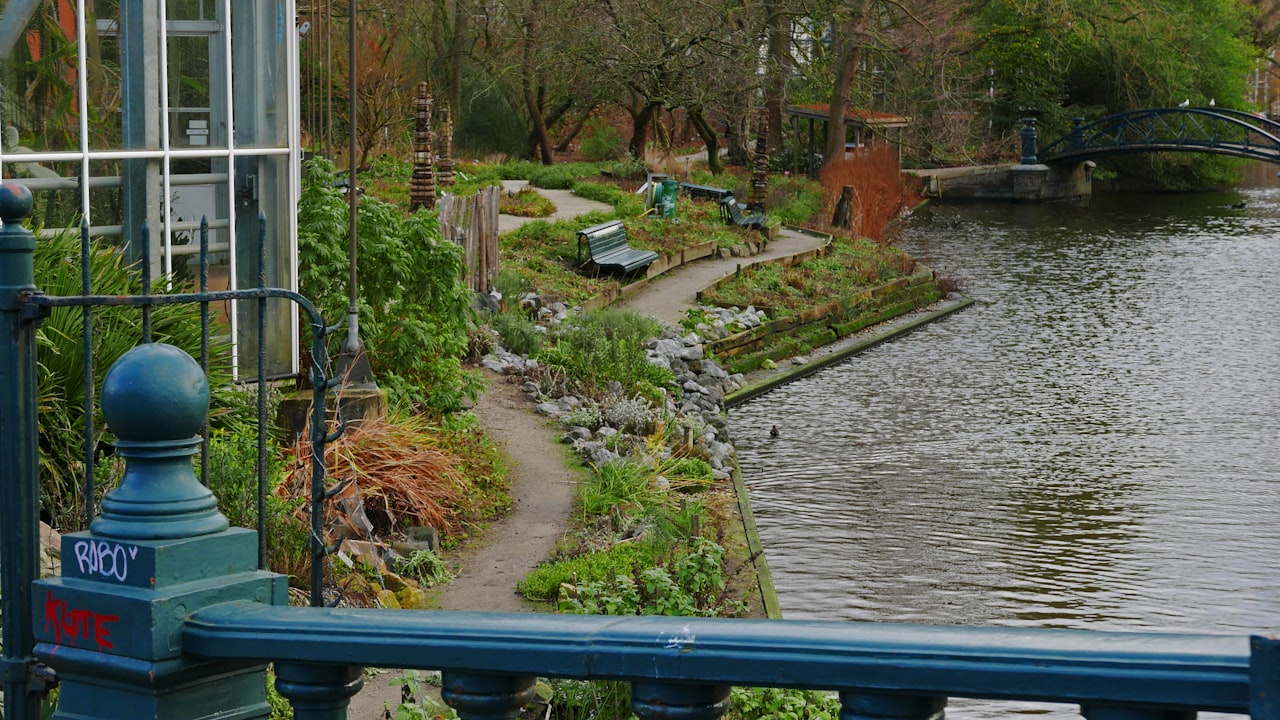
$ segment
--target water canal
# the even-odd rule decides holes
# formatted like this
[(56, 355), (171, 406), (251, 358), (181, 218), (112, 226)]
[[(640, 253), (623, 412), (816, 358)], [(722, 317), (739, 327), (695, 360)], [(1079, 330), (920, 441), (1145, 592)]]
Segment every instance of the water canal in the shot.
[(1257, 632), (1280, 624), (1280, 186), (1227, 193), (1161, 196), (1099, 195), (1088, 206), (939, 205), (915, 218), (900, 244), (963, 280), (974, 307), (735, 409), (730, 414), (742, 467), (785, 617), (794, 618), (1162, 631)]

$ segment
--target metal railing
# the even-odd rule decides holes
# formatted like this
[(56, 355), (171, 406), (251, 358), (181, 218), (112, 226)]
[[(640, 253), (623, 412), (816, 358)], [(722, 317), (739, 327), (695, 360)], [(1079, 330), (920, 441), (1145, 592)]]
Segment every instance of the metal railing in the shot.
[[(0, 326), (0, 434), (10, 438), (10, 449), (0, 462), (0, 526), (5, 530), (0, 546), (0, 579), (2, 583), (3, 657), (1, 664), (8, 717), (26, 718), (33, 709), (28, 695), (46, 685), (50, 677), (30, 659), (33, 639), (29, 590), (39, 575), (39, 478), (36, 367), (36, 330), (54, 308), (82, 308), (84, 449), (80, 512), (86, 528), (93, 519), (98, 432), (94, 422), (96, 367), (94, 360), (94, 307), (136, 306), (143, 315), (139, 342), (152, 343), (151, 309), (160, 305), (199, 304), (201, 315), (200, 367), (207, 373), (210, 361), (210, 304), (227, 301), (256, 302), (258, 326), (257, 421), (257, 516), (259, 568), (265, 569), (268, 405), (266, 366), (266, 303), (270, 298), (294, 302), (306, 316), (311, 338), (312, 361), (308, 373), (313, 395), (309, 421), (311, 502), (311, 603), (323, 605), (323, 558), (330, 552), (323, 542), (323, 501), (326, 493), (324, 447), (342, 432), (328, 433), (324, 395), (339, 380), (329, 375), (326, 338), (332, 331), (309, 300), (293, 291), (265, 287), (265, 218), (259, 216), (259, 288), (209, 291), (209, 224), (201, 222), (199, 292), (152, 294), (149, 229), (141, 227), (139, 271), (142, 292), (137, 295), (92, 295), (90, 229), (83, 225), (80, 230), (81, 295), (66, 297), (44, 295), (34, 284), (32, 253), (38, 239), (21, 225), (31, 209), (31, 194), (22, 184), (0, 184)], [(208, 418), (201, 431), (201, 478), (208, 483)]]

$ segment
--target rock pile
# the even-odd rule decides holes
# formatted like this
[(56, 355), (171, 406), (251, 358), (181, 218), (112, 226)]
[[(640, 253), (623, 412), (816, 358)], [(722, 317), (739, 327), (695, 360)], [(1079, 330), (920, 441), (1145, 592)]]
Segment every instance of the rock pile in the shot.
[(722, 338), (757, 327), (768, 320), (765, 312), (749, 305), (745, 311), (735, 307), (725, 308), (710, 306), (700, 306), (692, 311), (700, 318), (693, 329), (700, 337), (713, 340)]
[[(523, 391), (539, 401), (535, 407), (537, 413), (559, 420), (567, 429), (561, 441), (571, 444), (577, 453), (599, 467), (624, 456), (646, 451), (644, 437), (662, 423), (672, 423), (681, 443), (689, 452), (702, 457), (711, 465), (718, 479), (728, 478), (731, 473), (734, 452), (723, 405), (724, 395), (742, 386), (744, 379), (741, 374), (730, 375), (713, 360), (705, 357), (701, 338), (696, 332), (682, 336), (675, 330), (668, 330), (647, 343), (646, 352), (649, 363), (672, 371), (677, 388), (667, 388), (659, 408), (650, 398), (623, 395), (621, 386), (613, 382), (611, 397), (599, 403), (588, 402), (571, 395), (550, 398), (540, 397), (541, 389), (538, 383), (528, 379), (522, 386)], [(508, 352), (499, 347), (481, 360), (484, 367), (506, 375), (526, 375), (538, 367), (537, 361)]]

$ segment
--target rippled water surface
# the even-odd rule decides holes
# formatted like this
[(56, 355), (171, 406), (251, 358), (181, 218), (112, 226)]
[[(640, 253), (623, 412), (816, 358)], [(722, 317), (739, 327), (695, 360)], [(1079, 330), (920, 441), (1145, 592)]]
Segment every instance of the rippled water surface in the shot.
[(750, 496), (785, 616), (798, 618), (1241, 633), (1280, 626), (1280, 272), (1280, 188), (1257, 188), (1226, 194), (1097, 197), (1089, 206), (945, 205), (920, 214), (901, 243), (930, 264), (962, 278), (975, 306), (732, 411), (731, 420)]

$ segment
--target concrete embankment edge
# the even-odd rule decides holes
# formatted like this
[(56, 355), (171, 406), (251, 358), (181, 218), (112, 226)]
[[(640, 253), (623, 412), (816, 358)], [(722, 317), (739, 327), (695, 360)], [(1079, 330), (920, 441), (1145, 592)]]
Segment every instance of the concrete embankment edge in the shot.
[[(726, 396), (724, 405), (728, 408), (759, 396), (770, 390), (808, 375), (874, 346), (905, 334), (936, 320), (968, 307), (975, 302), (969, 298), (964, 298), (927, 314), (859, 341), (841, 350), (790, 371), (785, 372)], [(782, 619), (782, 612), (771, 573), (750, 505), (749, 495), (735, 458), (732, 476), (733, 489), (744, 531), (748, 553), (755, 570), (764, 612), (769, 619)]]
[(846, 347), (789, 370), (778, 373), (726, 395), (723, 401), (727, 410), (778, 387), (807, 376), (875, 346), (896, 338), (972, 305), (975, 301), (970, 298), (964, 298), (902, 324), (895, 325), (879, 333), (861, 339)]
[(749, 496), (735, 457), (732, 475), (733, 489), (746, 540), (750, 561), (755, 571), (763, 609), (768, 619), (782, 619), (782, 611), (778, 600), (771, 573), (750, 505)]

